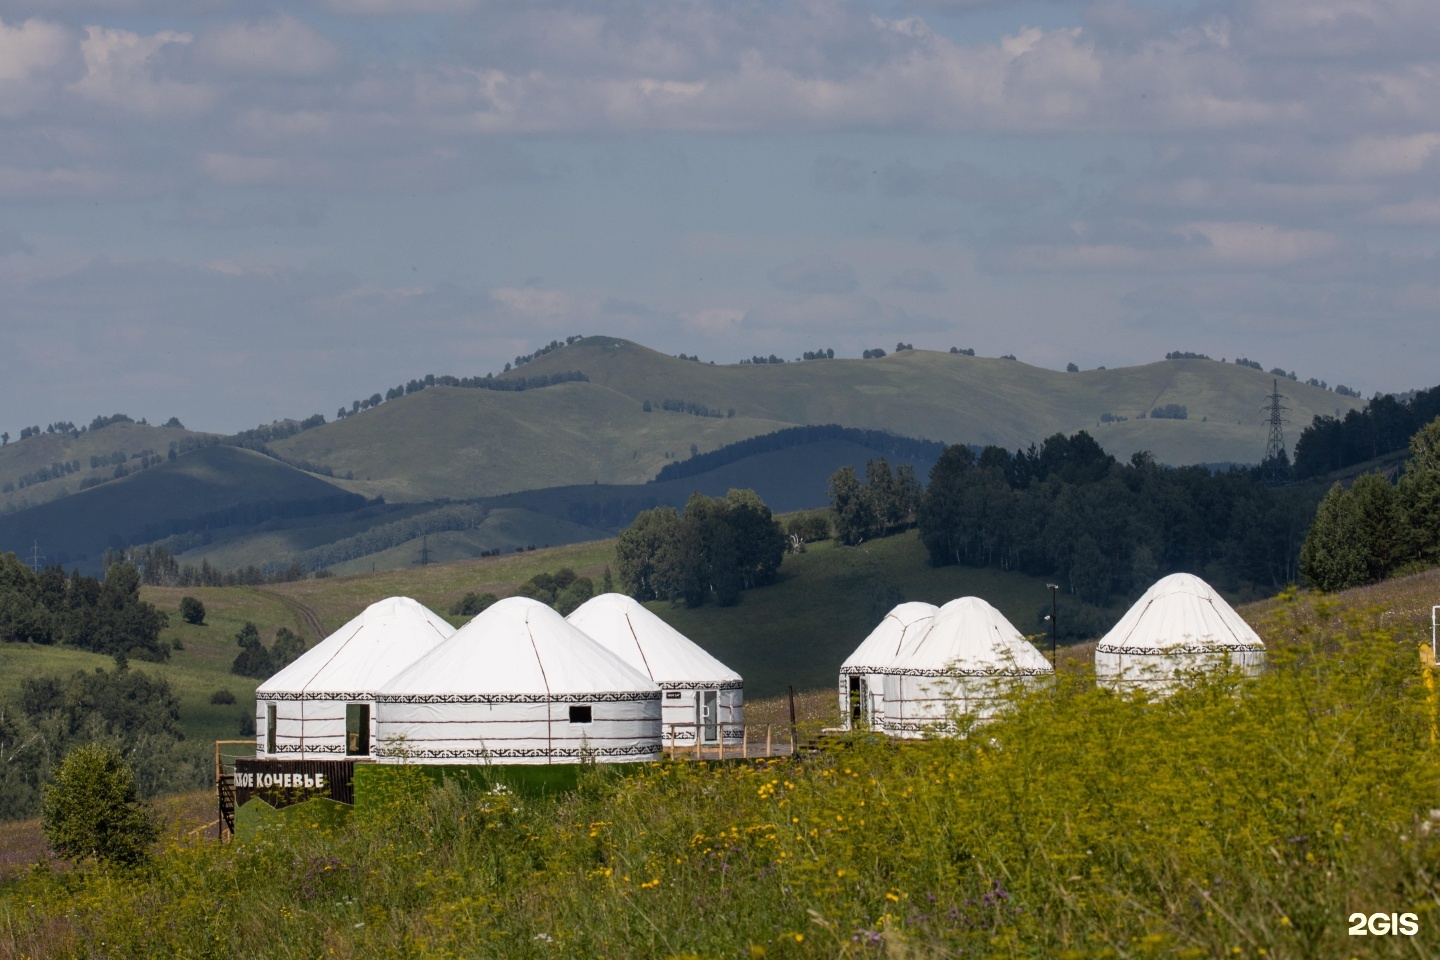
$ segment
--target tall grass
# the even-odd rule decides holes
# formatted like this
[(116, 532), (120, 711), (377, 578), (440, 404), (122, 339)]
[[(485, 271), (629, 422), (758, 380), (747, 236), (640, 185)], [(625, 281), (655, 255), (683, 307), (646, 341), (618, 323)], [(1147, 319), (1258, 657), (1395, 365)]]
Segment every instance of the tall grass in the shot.
[[(1338, 629), (1317, 629), (1333, 615), (1291, 598), (1265, 630), (1272, 666), (1259, 680), (1212, 677), (1167, 700), (1152, 702), (1098, 691), (1086, 678), (1062, 674), (1055, 689), (1021, 696), (1007, 715), (967, 738), (893, 745), (857, 736), (804, 759), (740, 764), (660, 763), (626, 776), (603, 766), (588, 771), (576, 792), (548, 800), (448, 785), (390, 806), (357, 814), (343, 829), (275, 829), (246, 844), (173, 846), (139, 873), (34, 874), (0, 901), (0, 956), (793, 957), (805, 956), (1248, 957), (1434, 956), (1440, 949), (1436, 888), (1440, 840), (1427, 829), (1440, 774), (1414, 648), (1367, 617), (1349, 616)], [(1353, 911), (1420, 914), (1416, 937), (1347, 937), (1347, 916)]]

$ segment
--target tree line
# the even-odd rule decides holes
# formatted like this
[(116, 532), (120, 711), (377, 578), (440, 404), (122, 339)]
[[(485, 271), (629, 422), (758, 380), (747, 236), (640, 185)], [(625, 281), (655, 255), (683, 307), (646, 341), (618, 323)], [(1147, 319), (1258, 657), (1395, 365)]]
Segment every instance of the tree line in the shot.
[(1363, 474), (1348, 488), (1337, 482), (1320, 502), (1300, 555), (1300, 570), (1310, 583), (1328, 592), (1380, 581), (1408, 568), (1430, 567), (1440, 563), (1440, 419), (1435, 419), (1416, 432), (1409, 442), (1410, 457), (1396, 484), (1377, 472)]
[(724, 498), (712, 498), (696, 492), (687, 502), (683, 514), (665, 505), (641, 512), (616, 540), (617, 576), (626, 593), (641, 601), (661, 599), (697, 607), (711, 600), (723, 607), (737, 604), (743, 590), (772, 582), (781, 565), (786, 547), (786, 536), (761, 498), (751, 490), (731, 490)]
[(1318, 476), (1405, 449), (1416, 432), (1440, 415), (1440, 385), (1403, 397), (1376, 394), (1363, 409), (1349, 411), (1343, 418), (1332, 416), (1316, 416), (1296, 441), (1293, 470), (1297, 479)]
[[(251, 586), (293, 582), (306, 579), (311, 573), (298, 562), (268, 564), (264, 567), (252, 564), (229, 570), (214, 566), (206, 558), (198, 565), (189, 563), (181, 564), (164, 544), (149, 544), (120, 551), (107, 551), (105, 562), (106, 567), (115, 562), (128, 563), (139, 571), (142, 583), (153, 586), (180, 587), (206, 587)], [(330, 571), (322, 569), (313, 573), (316, 579), (330, 576)]]
[(68, 645), (100, 653), (160, 662), (168, 658), (171, 648), (159, 638), (168, 621), (167, 615), (139, 597), (141, 578), (135, 567), (127, 563), (111, 563), (102, 581), (73, 571), (67, 576), (63, 569), (54, 565), (36, 573), (11, 553), (0, 554), (0, 641)]
[[(681, 412), (697, 416), (712, 418), (733, 418), (735, 414), (734, 408), (729, 408), (728, 413), (717, 408), (711, 408), (698, 402), (667, 398), (660, 403), (660, 408), (665, 411), (672, 412)], [(642, 405), (642, 412), (652, 412), (656, 406), (649, 400), (643, 400)]]
[(1098, 605), (1143, 591), (1162, 573), (1192, 571), (1233, 592), (1267, 591), (1296, 580), (1299, 551), (1318, 495), (1301, 488), (1270, 488), (1253, 469), (1214, 473), (1203, 467), (1163, 467), (1143, 452), (1120, 464), (1083, 430), (1068, 438), (1060, 433), (1015, 454), (998, 447), (985, 447), (978, 456), (970, 446), (950, 446), (937, 462), (916, 507), (916, 523), (932, 563), (993, 567), (1051, 577), (1084, 602)]

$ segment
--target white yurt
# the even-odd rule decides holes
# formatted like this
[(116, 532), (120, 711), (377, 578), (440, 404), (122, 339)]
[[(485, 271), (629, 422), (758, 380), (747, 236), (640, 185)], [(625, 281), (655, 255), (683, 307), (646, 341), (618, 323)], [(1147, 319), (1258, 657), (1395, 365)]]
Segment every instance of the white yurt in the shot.
[(912, 638), (884, 670), (884, 732), (905, 739), (954, 731), (953, 715), (967, 713), (983, 719), (995, 714), (1001, 699), (1018, 685), (1031, 685), (1049, 681), (1055, 673), (1049, 661), (995, 608), (978, 597), (965, 597), (948, 602), (933, 616), (925, 630)]
[(662, 713), (664, 742), (694, 744), (698, 733), (701, 744), (739, 743), (743, 735), (743, 681), (740, 675), (712, 656), (633, 598), (622, 594), (610, 593), (591, 598), (570, 614), (567, 621), (650, 678), (663, 690)]
[(1177, 572), (1156, 582), (1097, 645), (1095, 664), (1097, 682), (1117, 690), (1142, 689), (1161, 694), (1170, 690), (1188, 674), (1213, 669), (1229, 663), (1251, 677), (1265, 666), (1265, 646), (1257, 634), (1211, 586), (1197, 576)]
[(661, 691), (653, 681), (569, 623), (549, 606), (529, 598), (511, 597), (490, 606), (439, 646), (386, 683), (377, 695), (377, 757), (386, 762), (535, 764), (658, 760), (661, 750)]
[(383, 684), (455, 633), (454, 628), (419, 602), (406, 597), (393, 597), (371, 604), (362, 613), (261, 684), (256, 691), (257, 756), (285, 759), (336, 759), (368, 756), (374, 733), (374, 696)]
[(926, 629), (939, 608), (932, 604), (920, 602), (905, 602), (894, 607), (877, 626), (842, 664), (839, 676), (839, 702), (843, 729), (848, 730), (865, 723), (876, 729), (881, 727), (884, 715), (884, 670), (908, 641), (912, 640)]

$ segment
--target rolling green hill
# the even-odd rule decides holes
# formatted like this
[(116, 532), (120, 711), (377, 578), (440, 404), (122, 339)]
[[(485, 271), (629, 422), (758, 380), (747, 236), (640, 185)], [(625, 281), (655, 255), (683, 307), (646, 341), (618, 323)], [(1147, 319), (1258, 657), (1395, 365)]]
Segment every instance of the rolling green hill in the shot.
[[(24, 440), (12, 440), (0, 449), (0, 512), (23, 509), (76, 493), (84, 481), (110, 480), (121, 462), (129, 469), (139, 468), (136, 460), (148, 453), (164, 458), (171, 444), (205, 435), (177, 427), (158, 427), (123, 421), (79, 434), (42, 433)], [(22, 485), (22, 479), (60, 463), (80, 461), (78, 470), (58, 478)], [(91, 465), (91, 457), (97, 458), (95, 466)], [(6, 491), (6, 484), (15, 488)]]
[[(1061, 373), (1014, 361), (908, 350), (879, 359), (722, 366), (683, 361), (624, 340), (593, 336), (548, 354), (506, 375), (514, 378), (581, 370), (590, 380), (513, 393), (437, 386), (271, 444), (284, 457), (329, 466), (338, 476), (353, 475), (352, 489), (393, 500), (473, 497), (578, 483), (633, 483), (647, 481), (667, 462), (688, 456), (691, 443), (701, 452), (789, 425), (834, 423), (951, 443), (997, 444), (1013, 450), (1056, 433), (1087, 429), (1117, 458), (1148, 449), (1163, 463), (1257, 462), (1268, 436), (1262, 409), (1274, 378), (1245, 366), (1202, 360), (1164, 361), (1132, 368)], [(1293, 439), (1315, 414), (1342, 413), (1360, 405), (1359, 401), (1303, 384), (1284, 381)], [(665, 399), (690, 402), (735, 416), (715, 418), (659, 409)], [(1188, 420), (1139, 418), (1170, 403), (1186, 407)], [(1102, 423), (1105, 413), (1125, 421)]]
[(0, 517), (0, 549), (26, 555), (37, 540), (50, 562), (79, 566), (88, 571), (97, 571), (106, 548), (149, 542), (182, 530), (199, 530), (239, 520), (254, 525), (269, 517), (324, 512), (361, 506), (361, 499), (322, 479), (252, 451), (226, 446), (208, 447), (64, 498)]
[[(711, 365), (672, 358), (627, 341), (593, 336), (539, 358), (510, 375), (531, 376), (571, 369), (583, 371), (592, 385), (606, 386), (637, 401), (674, 397), (724, 409), (733, 407), (740, 416), (792, 423), (836, 423), (953, 443), (996, 444), (1012, 450), (1058, 432), (1091, 431), (1110, 453), (1124, 459), (1137, 450), (1150, 450), (1163, 463), (1258, 462), (1267, 437), (1263, 407), (1274, 377), (1241, 365), (1202, 360), (1163, 361), (1135, 367), (1063, 373), (1008, 360), (916, 350), (904, 351), (876, 360), (831, 360), (771, 365)], [(1298, 382), (1280, 381), (1292, 425), (1291, 442), (1316, 414), (1333, 414), (1361, 406), (1362, 402)], [(1139, 415), (1169, 403), (1187, 407), (1189, 420), (1138, 419)], [(1123, 423), (1101, 424), (1104, 413), (1130, 418)]]

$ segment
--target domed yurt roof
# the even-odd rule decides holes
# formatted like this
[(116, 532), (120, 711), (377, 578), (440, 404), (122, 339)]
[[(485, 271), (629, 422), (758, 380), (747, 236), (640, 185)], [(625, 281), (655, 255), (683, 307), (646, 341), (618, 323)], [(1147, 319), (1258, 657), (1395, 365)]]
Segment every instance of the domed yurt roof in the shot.
[(381, 690), (380, 702), (398, 698), (459, 696), (521, 701), (584, 694), (643, 692), (659, 695), (657, 684), (568, 622), (547, 604), (525, 597), (511, 597), (495, 603), (459, 629), (452, 637), (387, 682)]
[(1002, 674), (1033, 676), (1054, 672), (1049, 662), (995, 607), (977, 597), (965, 597), (949, 601), (936, 612), (925, 630), (910, 640), (882, 672), (891, 675), (930, 676), (990, 676)]
[(1256, 633), (1214, 589), (1199, 577), (1186, 573), (1177, 573), (1165, 577), (1153, 584), (1097, 646), (1097, 652), (1149, 656), (1161, 656), (1225, 652), (1263, 652), (1264, 644)]
[(406, 597), (391, 597), (372, 604), (346, 624), (257, 687), (257, 694), (326, 694), (328, 699), (368, 699), (379, 687), (454, 634), (456, 629), (417, 601)]
[(623, 594), (609, 593), (591, 598), (571, 613), (566, 621), (660, 685), (690, 684), (717, 687), (742, 685), (742, 677), (632, 598)]
[(932, 604), (921, 602), (905, 602), (892, 609), (842, 664), (841, 675), (872, 674), (883, 673), (885, 668), (898, 654), (908, 640), (912, 640), (924, 631), (940, 608)]

